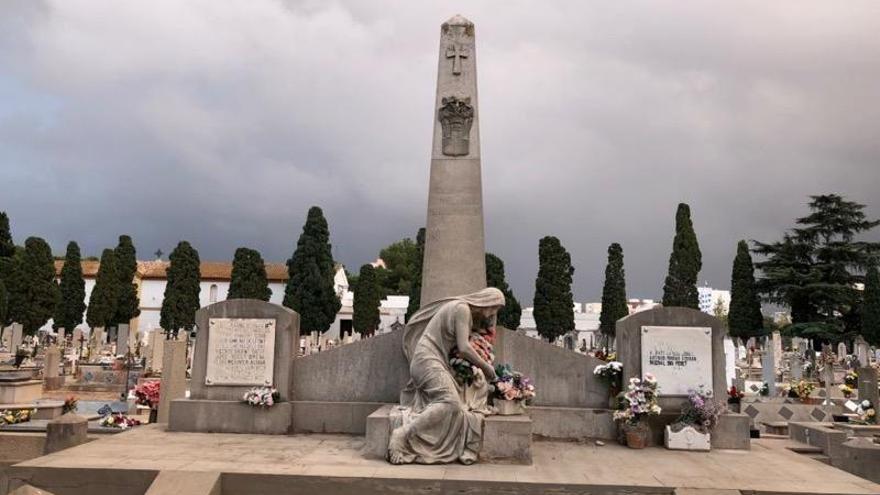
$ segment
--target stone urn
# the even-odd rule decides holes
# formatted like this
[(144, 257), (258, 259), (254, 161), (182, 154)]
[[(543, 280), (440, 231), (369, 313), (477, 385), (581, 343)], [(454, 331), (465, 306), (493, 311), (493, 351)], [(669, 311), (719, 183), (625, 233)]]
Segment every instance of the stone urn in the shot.
[(634, 425), (624, 425), (624, 431), (627, 447), (634, 449), (644, 449), (648, 444), (650, 429), (646, 423), (640, 422)]
[(699, 431), (691, 425), (685, 425), (678, 428), (673, 428), (673, 425), (667, 425), (665, 429), (665, 445), (667, 449), (674, 450), (710, 451), (710, 433), (703, 433)]
[(495, 399), (493, 403), (494, 406), (498, 415), (506, 416), (513, 415), (521, 415), (526, 413), (524, 402), (520, 400), (505, 400)]

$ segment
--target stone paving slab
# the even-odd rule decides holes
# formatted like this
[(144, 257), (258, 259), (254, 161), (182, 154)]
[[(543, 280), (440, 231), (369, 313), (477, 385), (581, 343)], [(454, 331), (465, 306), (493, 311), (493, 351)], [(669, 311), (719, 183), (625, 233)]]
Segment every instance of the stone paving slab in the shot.
[(660, 448), (633, 450), (614, 444), (603, 446), (561, 442), (534, 442), (533, 447), (533, 465), (515, 466), (498, 464), (418, 466), (393, 466), (382, 460), (365, 458), (362, 454), (364, 437), (319, 434), (280, 436), (167, 432), (162, 425), (147, 425), (60, 452), (21, 463), (11, 468), (9, 476), (24, 475), (37, 469), (116, 469), (120, 467), (155, 472), (164, 470), (275, 475), (361, 479), (460, 481), (509, 483), (556, 484), (569, 486), (640, 487), (651, 493), (670, 493), (675, 489), (753, 490), (757, 492), (861, 494), (880, 493), (879, 485), (787, 450), (791, 442), (784, 440), (754, 440), (750, 451), (716, 450), (706, 453), (667, 450)]

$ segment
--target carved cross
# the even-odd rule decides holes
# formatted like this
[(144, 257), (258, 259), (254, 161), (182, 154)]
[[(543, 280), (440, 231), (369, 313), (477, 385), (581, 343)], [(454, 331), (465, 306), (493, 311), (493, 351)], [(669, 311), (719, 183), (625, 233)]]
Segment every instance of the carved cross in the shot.
[(452, 43), (447, 47), (446, 54), (446, 58), (451, 58), (453, 62), (452, 67), (452, 72), (455, 76), (461, 74), (461, 58), (467, 58), (469, 55), (469, 50), (467, 46), (460, 44)]

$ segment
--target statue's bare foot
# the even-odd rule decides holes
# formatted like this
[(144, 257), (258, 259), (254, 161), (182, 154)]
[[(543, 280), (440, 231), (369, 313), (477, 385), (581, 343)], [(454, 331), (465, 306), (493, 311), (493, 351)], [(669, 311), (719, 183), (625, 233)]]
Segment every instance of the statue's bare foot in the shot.
[(404, 464), (408, 462), (404, 453), (403, 453), (405, 445), (404, 439), (405, 437), (405, 428), (401, 427), (396, 429), (392, 432), (390, 437), (387, 458), (388, 461), (393, 464)]

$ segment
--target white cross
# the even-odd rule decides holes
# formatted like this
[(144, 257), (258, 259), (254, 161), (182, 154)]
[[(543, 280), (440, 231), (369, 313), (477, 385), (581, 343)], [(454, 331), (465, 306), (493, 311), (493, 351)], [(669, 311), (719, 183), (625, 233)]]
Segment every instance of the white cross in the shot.
[(453, 58), (452, 72), (455, 76), (461, 74), (461, 58), (467, 58), (469, 55), (469, 48), (463, 45), (454, 43), (447, 46), (446, 58)]

